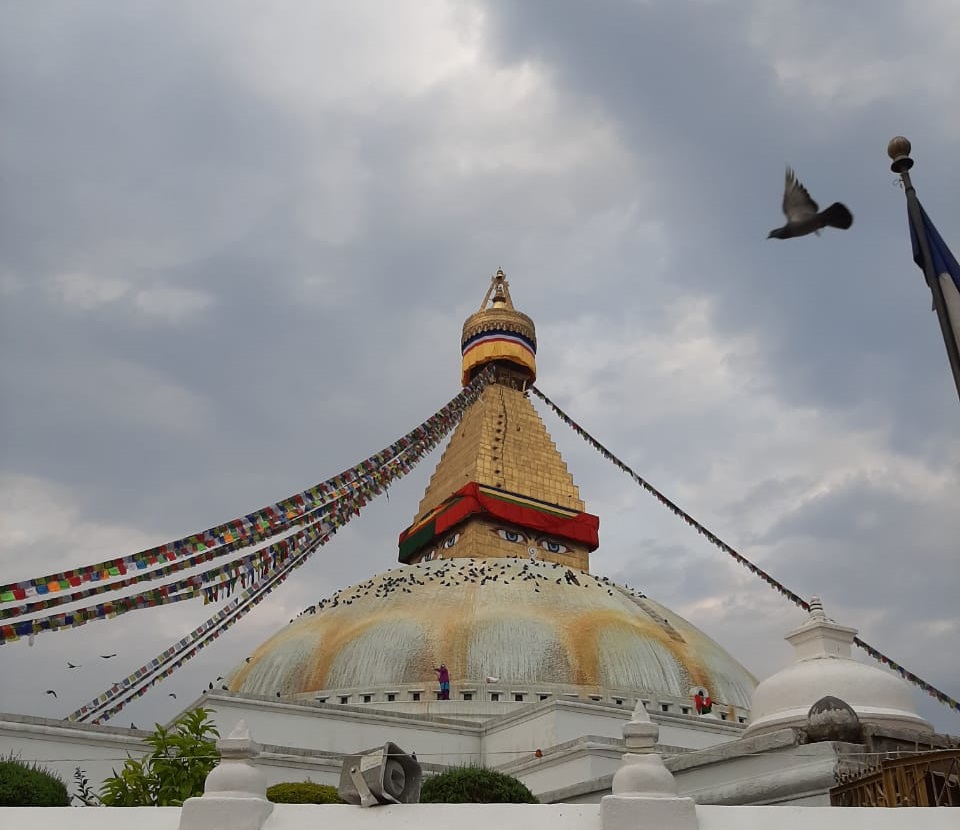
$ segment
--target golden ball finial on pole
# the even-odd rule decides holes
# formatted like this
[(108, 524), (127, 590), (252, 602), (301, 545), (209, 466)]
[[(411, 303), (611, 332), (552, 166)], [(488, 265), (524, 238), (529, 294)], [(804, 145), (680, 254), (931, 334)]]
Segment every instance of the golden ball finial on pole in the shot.
[(909, 140), (902, 136), (895, 136), (888, 144), (887, 152), (892, 161), (891, 170), (896, 173), (902, 173), (910, 170), (914, 163), (910, 156), (911, 148), (911, 144)]

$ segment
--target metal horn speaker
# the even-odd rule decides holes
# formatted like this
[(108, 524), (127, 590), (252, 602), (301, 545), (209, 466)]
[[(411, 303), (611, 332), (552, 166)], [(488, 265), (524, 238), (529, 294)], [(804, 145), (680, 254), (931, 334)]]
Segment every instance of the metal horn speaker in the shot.
[(383, 747), (372, 752), (346, 756), (341, 771), (338, 792), (343, 801), (365, 807), (381, 804), (402, 803), (415, 803), (419, 801), (422, 779), (422, 770), (415, 757), (406, 753), (394, 743), (388, 741)]

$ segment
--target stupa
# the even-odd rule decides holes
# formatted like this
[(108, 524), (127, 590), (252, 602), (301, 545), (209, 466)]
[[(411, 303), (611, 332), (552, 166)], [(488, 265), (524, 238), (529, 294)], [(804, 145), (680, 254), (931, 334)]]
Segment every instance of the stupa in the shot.
[[(408, 713), (446, 705), (460, 717), (486, 719), (497, 709), (490, 704), (520, 704), (552, 697), (611, 702), (631, 708), (637, 700), (653, 701), (654, 710), (697, 719), (692, 690), (706, 689), (725, 719), (744, 724), (756, 679), (715, 641), (664, 605), (593, 572), (590, 559), (599, 546), (599, 518), (587, 512), (574, 480), (530, 399), (528, 389), (536, 377), (537, 338), (532, 319), (514, 308), (506, 275), (500, 269), (492, 278), (479, 310), (464, 322), (461, 340), (463, 385), (489, 366), (495, 377), (464, 415), (442, 455), (410, 526), (399, 535), (399, 567), (337, 592), (306, 611), (256, 649), (228, 678), (232, 692), (286, 700), (395, 706)], [(450, 700), (439, 701), (434, 669), (445, 662), (451, 676)]]

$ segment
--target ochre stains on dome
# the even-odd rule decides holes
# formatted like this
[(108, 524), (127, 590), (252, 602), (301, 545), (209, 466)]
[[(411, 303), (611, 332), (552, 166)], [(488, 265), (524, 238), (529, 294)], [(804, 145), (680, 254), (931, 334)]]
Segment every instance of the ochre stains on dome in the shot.
[(291, 696), (347, 688), (433, 683), (432, 666), (445, 662), (456, 680), (481, 682), (490, 674), (508, 683), (532, 686), (538, 683), (628, 691), (637, 690), (687, 698), (692, 685), (705, 685), (717, 701), (748, 709), (755, 679), (720, 646), (688, 622), (657, 603), (603, 579), (553, 563), (507, 559), (486, 560), (456, 559), (401, 567), (341, 591), (307, 611), (256, 650), (231, 676), (230, 689), (255, 694)]

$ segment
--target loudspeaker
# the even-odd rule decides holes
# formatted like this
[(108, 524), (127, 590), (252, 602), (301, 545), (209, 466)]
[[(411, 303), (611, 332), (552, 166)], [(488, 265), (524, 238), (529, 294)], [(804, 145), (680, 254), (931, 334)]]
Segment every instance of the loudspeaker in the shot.
[(406, 753), (392, 742), (387, 742), (384, 747), (369, 753), (346, 756), (342, 766), (338, 792), (343, 801), (365, 807), (391, 803), (415, 803), (419, 801), (422, 779), (422, 770), (415, 757)]

